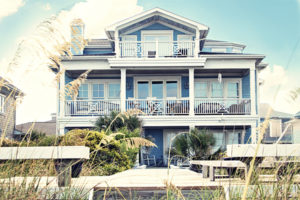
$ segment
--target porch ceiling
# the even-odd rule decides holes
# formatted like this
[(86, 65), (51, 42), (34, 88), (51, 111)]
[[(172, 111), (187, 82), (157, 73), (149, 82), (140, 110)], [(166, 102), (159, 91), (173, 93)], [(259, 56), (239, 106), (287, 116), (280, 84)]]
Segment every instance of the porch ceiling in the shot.
[[(129, 69), (125, 72), (129, 76), (140, 75), (144, 75), (151, 76), (149, 75), (162, 76), (176, 75), (179, 76), (188, 76), (188, 69), (168, 69), (165, 68), (161, 69)], [(198, 77), (217, 77), (219, 72), (220, 73), (221, 73), (223, 77), (241, 77), (248, 73), (249, 70), (245, 69), (223, 69), (219, 70), (213, 69), (195, 69), (195, 76)], [(118, 69), (116, 70), (93, 70), (89, 73), (88, 77), (101, 77), (105, 76), (120, 77), (120, 70)], [(67, 73), (70, 77), (74, 77), (74, 79), (86, 71), (84, 70), (69, 70), (71, 71), (67, 71)]]

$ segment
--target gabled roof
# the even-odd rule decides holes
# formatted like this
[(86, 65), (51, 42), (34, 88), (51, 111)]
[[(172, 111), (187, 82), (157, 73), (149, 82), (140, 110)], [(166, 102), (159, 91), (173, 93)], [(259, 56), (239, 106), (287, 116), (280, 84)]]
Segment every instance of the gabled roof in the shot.
[(12, 84), (7, 80), (0, 76), (0, 92), (1, 94), (1, 90), (5, 89), (9, 91), (9, 92), (11, 91), (15, 91), (15, 96), (22, 96), (25, 94), (22, 91)]
[(168, 11), (158, 8), (154, 8), (147, 11), (142, 12), (129, 18), (122, 20), (107, 27), (105, 30), (109, 38), (113, 38), (112, 31), (113, 33), (116, 29), (120, 29), (130, 25), (131, 24), (144, 20), (150, 17), (158, 15), (168, 19), (171, 20), (176, 21), (176, 22), (191, 26), (196, 29), (208, 32), (209, 28), (208, 26), (202, 24), (186, 18), (180, 16)]
[(205, 40), (204, 46), (207, 46), (205, 45), (210, 46), (235, 46), (243, 49), (247, 46), (242, 44), (231, 42), (218, 40), (206, 39)]
[(271, 109), (270, 116), (268, 117), (273, 118), (278, 118), (283, 119), (281, 118), (288, 119), (294, 118), (293, 117), (293, 115), (288, 113), (280, 112), (273, 109), (269, 104), (265, 103), (261, 103), (260, 106), (260, 111), (259, 111), (261, 119), (262, 118), (266, 118), (269, 110)]

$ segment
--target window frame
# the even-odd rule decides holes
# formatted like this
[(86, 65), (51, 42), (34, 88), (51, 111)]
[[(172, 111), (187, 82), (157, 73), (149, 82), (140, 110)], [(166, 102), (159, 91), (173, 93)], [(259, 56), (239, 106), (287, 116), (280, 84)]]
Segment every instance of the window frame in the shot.
[(0, 94), (0, 114), (4, 114), (5, 112), (5, 106), (6, 96), (2, 94)]
[[(121, 89), (121, 83), (120, 79), (89, 79), (82, 83), (83, 84), (88, 84), (88, 98), (86, 100), (90, 101), (95, 100), (93, 101), (102, 100), (113, 100), (113, 99), (117, 100), (121, 99), (121, 97), (117, 98), (109, 98), (109, 84), (120, 84), (120, 91)], [(93, 98), (93, 84), (104, 84), (104, 98)], [(77, 97), (76, 98), (78, 101)]]
[(157, 82), (162, 81), (163, 83), (163, 99), (173, 98), (175, 97), (167, 97), (166, 84), (166, 82), (171, 81), (177, 81), (177, 97), (175, 98), (181, 98), (181, 77), (177, 76), (169, 77), (163, 77), (163, 81), (161, 76), (148, 76), (146, 77), (134, 77), (134, 97), (137, 98), (138, 98), (138, 82), (148, 82), (149, 86), (148, 95), (149, 99), (153, 97), (152, 92), (152, 82)]
[[(199, 82), (206, 82), (207, 84), (207, 97), (196, 97), (196, 95), (195, 96), (195, 98), (200, 99), (206, 99), (204, 98), (210, 99), (214, 98), (215, 99), (242, 99), (242, 82), (241, 78), (222, 78), (223, 90), (223, 97), (212, 97), (212, 83), (214, 82), (218, 82), (217, 79), (218, 78), (195, 78), (194, 81), (194, 93), (195, 95), (196, 93), (195, 88), (195, 84)], [(228, 97), (228, 83), (238, 83), (238, 90), (239, 94), (238, 97)]]

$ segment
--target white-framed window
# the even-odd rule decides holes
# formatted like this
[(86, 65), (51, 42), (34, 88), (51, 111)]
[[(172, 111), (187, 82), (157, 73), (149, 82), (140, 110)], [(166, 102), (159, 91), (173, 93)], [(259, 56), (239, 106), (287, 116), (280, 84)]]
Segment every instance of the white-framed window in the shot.
[[(143, 43), (142, 48), (145, 53), (145, 56), (151, 57), (162, 56), (169, 56), (173, 55), (173, 31), (171, 30), (143, 30), (142, 32), (141, 30), (141, 35)], [(158, 42), (158, 48), (157, 50), (156, 42)], [(158, 51), (158, 52), (155, 51), (159, 50)]]
[(242, 91), (241, 84), (241, 80), (239, 79), (229, 79), (223, 78), (222, 82), (220, 83), (215, 79), (195, 79), (194, 89), (195, 91), (195, 98), (225, 98), (236, 99), (241, 98), (241, 89)]
[(4, 113), (5, 111), (5, 105), (4, 107), (5, 103), (5, 96), (0, 94), (0, 113)]
[(213, 152), (215, 152), (221, 148), (222, 150), (225, 146), (225, 133), (221, 132), (216, 132), (214, 133), (213, 134), (213, 135), (215, 139), (215, 143), (212, 149)]
[(180, 92), (180, 77), (176, 77), (172, 78), (173, 77), (163, 78), (166, 80), (162, 80), (162, 78), (158, 77), (137, 77), (139, 78), (135, 78), (135, 83), (136, 87), (135, 88), (135, 96), (139, 99), (154, 98), (158, 99), (171, 98), (176, 98), (180, 97), (181, 93)]
[(86, 80), (85, 83), (81, 84), (79, 88), (78, 93), (77, 100), (89, 100), (110, 99), (120, 99), (120, 80), (118, 79), (95, 79), (91, 80)]
[(126, 35), (122, 36), (122, 43), (121, 50), (122, 56), (128, 57), (132, 57), (137, 56), (137, 36), (135, 35)]
[(269, 124), (270, 133), (270, 137), (280, 137), (280, 136), (282, 132), (282, 123), (281, 119), (270, 119)]

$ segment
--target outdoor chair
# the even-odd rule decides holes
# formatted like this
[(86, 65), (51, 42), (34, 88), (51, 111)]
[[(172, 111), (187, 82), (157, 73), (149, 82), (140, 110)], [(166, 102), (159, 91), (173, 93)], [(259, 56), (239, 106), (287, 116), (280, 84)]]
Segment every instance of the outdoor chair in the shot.
[(144, 163), (148, 166), (151, 166), (153, 163), (153, 166), (156, 166), (156, 159), (154, 155), (150, 156), (149, 154), (143, 154), (143, 159)]

